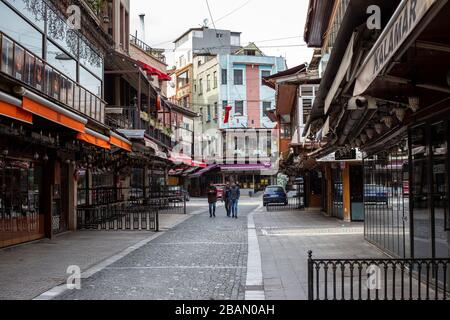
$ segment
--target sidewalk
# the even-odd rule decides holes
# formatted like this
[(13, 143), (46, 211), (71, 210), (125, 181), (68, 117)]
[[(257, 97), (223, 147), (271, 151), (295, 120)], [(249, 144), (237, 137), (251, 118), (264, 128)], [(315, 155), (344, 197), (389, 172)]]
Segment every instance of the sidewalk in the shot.
[(356, 222), (352, 223), (347, 223), (337, 219), (324, 216), (321, 212), (299, 211), (266, 212), (264, 207), (253, 215), (257, 232), (261, 255), (264, 288), (266, 299), (271, 300), (277, 299), (302, 300), (307, 299), (307, 251), (312, 249), (314, 258), (364, 258), (385, 257), (379, 250), (363, 239), (363, 223)]
[(83, 231), (71, 232), (58, 236), (51, 240), (45, 239), (30, 243), (0, 250), (0, 300), (9, 299), (31, 299), (65, 281), (68, 276), (66, 272), (68, 265), (78, 265), (83, 271), (141, 241), (161, 234), (193, 216), (181, 214), (161, 214), (160, 219), (160, 233), (141, 231)]

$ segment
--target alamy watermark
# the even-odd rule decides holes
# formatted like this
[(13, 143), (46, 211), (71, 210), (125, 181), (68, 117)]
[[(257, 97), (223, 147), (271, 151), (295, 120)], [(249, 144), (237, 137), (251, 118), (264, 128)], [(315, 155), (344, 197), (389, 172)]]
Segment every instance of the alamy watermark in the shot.
[(67, 23), (69, 29), (78, 30), (82, 29), (81, 28), (81, 10), (79, 6), (75, 5), (71, 5), (67, 8), (66, 12), (68, 16)]
[(69, 267), (68, 265), (66, 272), (70, 276), (67, 278), (66, 285), (67, 289), (72, 290), (76, 289), (77, 290), (81, 290), (81, 269), (79, 266), (75, 265), (70, 265)]
[(381, 288), (381, 268), (375, 265), (371, 265), (367, 268), (366, 272), (367, 276), (366, 281), (366, 287), (370, 290), (380, 290)]

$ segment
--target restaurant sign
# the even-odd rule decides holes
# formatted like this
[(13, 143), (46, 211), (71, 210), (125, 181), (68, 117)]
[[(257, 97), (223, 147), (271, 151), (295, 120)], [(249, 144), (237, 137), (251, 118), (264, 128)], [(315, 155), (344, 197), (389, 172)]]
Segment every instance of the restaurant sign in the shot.
[(408, 0), (402, 2), (392, 18), (363, 63), (363, 67), (357, 77), (353, 95), (356, 96), (363, 94), (390, 60), (419, 23), (431, 7), (437, 0)]

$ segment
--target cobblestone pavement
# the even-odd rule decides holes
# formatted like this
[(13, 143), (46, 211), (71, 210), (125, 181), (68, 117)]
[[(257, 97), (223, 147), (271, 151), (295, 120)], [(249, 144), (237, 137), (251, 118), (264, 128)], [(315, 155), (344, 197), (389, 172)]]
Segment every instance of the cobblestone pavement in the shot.
[(223, 208), (219, 208), (216, 214), (217, 218), (209, 218), (209, 214), (205, 212), (196, 215), (163, 234), (142, 247), (88, 278), (82, 281), (82, 290), (66, 291), (55, 299), (163, 299), (211, 300), (244, 299), (245, 289), (247, 254), (247, 214), (257, 207), (256, 203), (242, 201), (240, 205), (240, 211), (238, 220), (226, 217)]

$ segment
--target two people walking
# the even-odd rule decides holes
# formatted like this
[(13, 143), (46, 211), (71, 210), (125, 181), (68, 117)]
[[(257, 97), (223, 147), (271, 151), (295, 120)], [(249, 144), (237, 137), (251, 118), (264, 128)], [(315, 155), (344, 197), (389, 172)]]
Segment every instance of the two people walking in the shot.
[[(228, 182), (223, 193), (222, 199), (225, 203), (225, 207), (228, 217), (237, 218), (238, 214), (238, 203), (240, 196), (240, 189), (237, 183), (234, 183), (231, 187)], [(217, 200), (217, 193), (218, 193), (217, 189), (211, 182), (207, 190), (210, 217), (215, 217), (216, 206)]]

